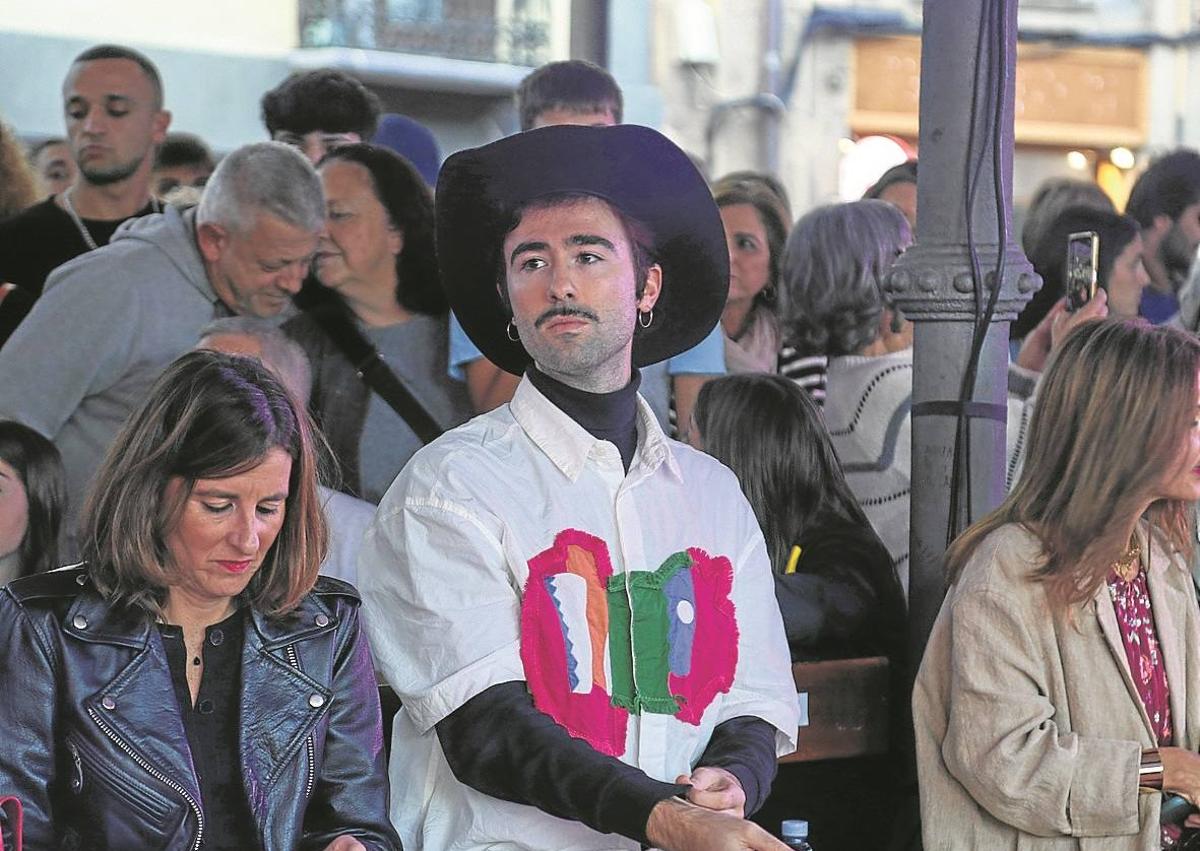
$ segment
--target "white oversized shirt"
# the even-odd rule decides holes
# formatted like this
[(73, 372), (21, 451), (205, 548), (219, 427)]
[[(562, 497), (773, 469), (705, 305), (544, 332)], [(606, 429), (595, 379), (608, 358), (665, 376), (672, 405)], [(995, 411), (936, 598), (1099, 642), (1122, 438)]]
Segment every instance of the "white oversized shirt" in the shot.
[(394, 722), (391, 763), (391, 816), (407, 849), (637, 849), (637, 843), (478, 792), (458, 782), (446, 762), (433, 726), (467, 701), (495, 684), (525, 680), (537, 706), (575, 736), (666, 783), (693, 770), (718, 723), (740, 716), (758, 716), (777, 728), (777, 754), (794, 751), (798, 713), (785, 638), (762, 534), (732, 472), (714, 460), (666, 437), (645, 400), (638, 398), (638, 447), (627, 475), (614, 444), (594, 438), (523, 379), (511, 403), (451, 431), (416, 454), (384, 497), (360, 552), (359, 577), (375, 660), (404, 703)]

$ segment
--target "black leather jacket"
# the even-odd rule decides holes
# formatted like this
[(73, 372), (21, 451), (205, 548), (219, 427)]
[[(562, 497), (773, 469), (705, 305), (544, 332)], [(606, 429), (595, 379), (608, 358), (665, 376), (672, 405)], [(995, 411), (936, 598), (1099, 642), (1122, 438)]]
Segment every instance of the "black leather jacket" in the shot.
[[(0, 592), (0, 794), (19, 794), (25, 808), (25, 848), (195, 851), (202, 842), (205, 820), (189, 747), (158, 630), (142, 610), (112, 607), (90, 586), (85, 568), (71, 568), (18, 580)], [(324, 577), (293, 613), (273, 621), (254, 611), (244, 621), (240, 738), (241, 768), (250, 807), (265, 851), (321, 850), (338, 835), (351, 834), (369, 848), (400, 850), (400, 842), (388, 820), (388, 793), (376, 683), (353, 587)]]

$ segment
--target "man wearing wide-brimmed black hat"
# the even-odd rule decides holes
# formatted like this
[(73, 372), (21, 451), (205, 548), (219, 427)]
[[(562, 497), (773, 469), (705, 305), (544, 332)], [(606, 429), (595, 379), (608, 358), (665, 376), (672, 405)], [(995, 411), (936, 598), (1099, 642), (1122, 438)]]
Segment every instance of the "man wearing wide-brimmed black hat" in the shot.
[(711, 459), (667, 438), (638, 391), (638, 368), (696, 345), (713, 327), (725, 303), (729, 262), (720, 217), (703, 180), (682, 151), (653, 130), (629, 125), (609, 128), (555, 127), (523, 133), (452, 157), (442, 169), (437, 194), (439, 263), (453, 308), (473, 341), (492, 362), (523, 377), (511, 403), (455, 429), (417, 453), (387, 493), (364, 543), (359, 572), (377, 663), (404, 703), (393, 728), (392, 817), (409, 848), (635, 849), (649, 843), (665, 849), (782, 848), (776, 840), (741, 817), (766, 798), (777, 756), (793, 749), (798, 717), (788, 655), (762, 535), (732, 473)]

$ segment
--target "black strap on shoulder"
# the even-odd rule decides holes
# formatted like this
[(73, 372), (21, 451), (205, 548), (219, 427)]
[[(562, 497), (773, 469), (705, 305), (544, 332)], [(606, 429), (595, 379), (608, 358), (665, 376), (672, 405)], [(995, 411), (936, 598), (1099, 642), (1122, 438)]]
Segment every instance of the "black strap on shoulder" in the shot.
[(400, 416), (425, 445), (442, 435), (445, 431), (385, 363), (376, 349), (347, 316), (335, 311), (317, 311), (311, 316), (351, 364), (359, 378)]
[(937, 416), (958, 417), (960, 414), (969, 418), (978, 418), (989, 419), (1003, 422), (1007, 422), (1007, 405), (973, 401), (965, 402), (946, 400), (937, 401), (926, 401), (914, 404), (911, 411), (912, 417), (923, 416)]

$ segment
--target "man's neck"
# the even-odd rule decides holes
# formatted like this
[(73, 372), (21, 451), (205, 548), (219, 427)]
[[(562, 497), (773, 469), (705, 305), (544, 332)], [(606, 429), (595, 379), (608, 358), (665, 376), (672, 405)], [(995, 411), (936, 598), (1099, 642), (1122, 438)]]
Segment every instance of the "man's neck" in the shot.
[(545, 375), (573, 389), (594, 394), (612, 393), (625, 387), (630, 381), (633, 375), (632, 363), (628, 358), (621, 363), (615, 363), (584, 373), (571, 373), (563, 372), (535, 363), (536, 368)]
[(63, 195), (68, 195), (70, 203), (80, 217), (85, 219), (114, 221), (128, 218), (138, 213), (150, 202), (149, 183), (149, 169), (140, 170), (125, 180), (103, 185), (92, 184), (80, 174), (68, 190), (57, 198), (60, 206), (66, 207)]
[(625, 384), (613, 391), (600, 393), (592, 392), (570, 385), (544, 373), (535, 364), (527, 372), (528, 379), (548, 400), (595, 438), (612, 442), (618, 449), (626, 472), (630, 469), (637, 444), (637, 391), (640, 384), (640, 374), (634, 372)]

